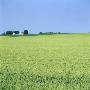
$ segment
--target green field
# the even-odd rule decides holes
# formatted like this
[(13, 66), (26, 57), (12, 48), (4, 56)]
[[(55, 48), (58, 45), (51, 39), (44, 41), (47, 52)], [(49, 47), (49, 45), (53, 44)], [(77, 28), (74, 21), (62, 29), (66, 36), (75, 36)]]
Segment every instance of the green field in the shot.
[(48, 35), (28, 36), (19, 36), (15, 37), (7, 36), (0, 36), (0, 90), (90, 90), (90, 34), (63, 34), (59, 35)]

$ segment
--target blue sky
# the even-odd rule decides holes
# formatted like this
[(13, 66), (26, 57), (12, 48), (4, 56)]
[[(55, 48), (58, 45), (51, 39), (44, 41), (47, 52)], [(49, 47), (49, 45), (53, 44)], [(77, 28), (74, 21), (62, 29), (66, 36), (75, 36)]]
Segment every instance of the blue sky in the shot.
[(18, 30), (23, 31), (24, 29), (28, 29), (28, 30), (32, 29), (31, 33), (37, 33), (41, 31), (43, 32), (47, 32), (51, 31), (56, 32), (90, 32), (90, 0), (0, 0), (0, 32), (3, 32), (7, 30)]

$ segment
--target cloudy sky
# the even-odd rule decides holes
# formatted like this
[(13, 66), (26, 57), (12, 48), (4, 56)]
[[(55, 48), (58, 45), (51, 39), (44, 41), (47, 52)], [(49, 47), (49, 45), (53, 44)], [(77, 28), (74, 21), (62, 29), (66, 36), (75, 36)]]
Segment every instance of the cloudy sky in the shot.
[(37, 33), (41, 31), (43, 32), (47, 32), (51, 31), (56, 32), (90, 32), (90, 0), (0, 0), (0, 32), (3, 32), (7, 30), (18, 30), (23, 31), (24, 29), (28, 29), (28, 30), (32, 29), (31, 33)]

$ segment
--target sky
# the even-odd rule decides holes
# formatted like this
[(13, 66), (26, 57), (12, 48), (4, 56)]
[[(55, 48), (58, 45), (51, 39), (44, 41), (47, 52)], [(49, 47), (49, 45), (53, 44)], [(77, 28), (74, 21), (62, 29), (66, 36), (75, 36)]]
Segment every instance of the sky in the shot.
[(31, 32), (29, 33), (47, 32), (64, 32), (69, 33), (86, 32), (90, 32), (90, 0), (0, 0), (0, 33), (4, 32), (8, 30), (15, 30), (24, 31), (22, 30), (27, 29)]

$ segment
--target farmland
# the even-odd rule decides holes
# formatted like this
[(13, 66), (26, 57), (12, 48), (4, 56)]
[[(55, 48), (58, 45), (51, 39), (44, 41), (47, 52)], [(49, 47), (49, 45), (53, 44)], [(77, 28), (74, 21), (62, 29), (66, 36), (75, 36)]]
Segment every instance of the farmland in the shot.
[(15, 37), (5, 36), (0, 36), (0, 90), (90, 90), (90, 34), (63, 34), (59, 35), (48, 35), (28, 36), (19, 36)]

